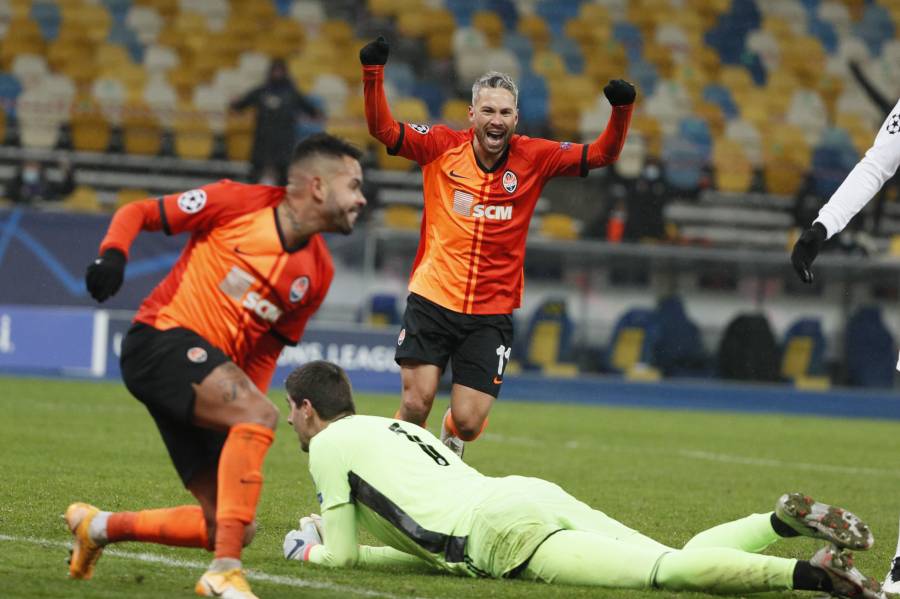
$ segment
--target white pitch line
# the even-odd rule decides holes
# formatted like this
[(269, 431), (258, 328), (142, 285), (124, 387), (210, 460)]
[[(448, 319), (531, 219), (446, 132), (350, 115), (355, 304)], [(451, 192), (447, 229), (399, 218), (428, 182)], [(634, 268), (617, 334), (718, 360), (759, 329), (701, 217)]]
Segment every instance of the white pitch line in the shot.
[[(776, 459), (752, 457), (685, 449), (674, 450), (637, 447), (619, 446), (572, 440), (562, 444), (562, 448), (573, 450), (591, 449), (597, 451), (606, 451), (676, 455), (681, 458), (758, 466), (783, 469), (788, 468), (821, 472), (832, 472), (848, 474), (864, 474), (882, 476), (900, 477), (900, 470), (868, 467), (846, 466), (823, 463), (811, 463), (787, 461)], [(488, 432), (484, 437), (487, 441), (534, 447), (547, 446), (548, 443), (527, 437), (509, 436)]]
[[(282, 575), (275, 575), (249, 569), (245, 571), (246, 579), (259, 581), (292, 587), (308, 588), (333, 591), (370, 597), (377, 597), (391, 599), (398, 599), (398, 596), (383, 592), (317, 581), (308, 580)], [(152, 563), (174, 568), (181, 568), (202, 571), (206, 570), (208, 563), (196, 561), (175, 559), (148, 553), (131, 552), (112, 548), (104, 550), (104, 555), (148, 563)], [(48, 547), (57, 547), (69, 549), (71, 544), (66, 542), (30, 537), (23, 537), (0, 534), (0, 541), (27, 543)]]

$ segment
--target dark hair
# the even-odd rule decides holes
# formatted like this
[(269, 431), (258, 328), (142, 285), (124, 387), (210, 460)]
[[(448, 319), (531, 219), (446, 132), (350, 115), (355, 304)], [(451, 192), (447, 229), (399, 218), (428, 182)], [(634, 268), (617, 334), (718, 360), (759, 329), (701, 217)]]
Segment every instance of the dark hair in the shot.
[(356, 411), (352, 396), (351, 384), (344, 370), (336, 364), (322, 360), (318, 360), (302, 365), (290, 373), (285, 383), (286, 390), (291, 399), (298, 404), (304, 399), (308, 399), (320, 417), (325, 420), (331, 420), (342, 414), (355, 414)]
[(334, 158), (341, 158), (346, 155), (358, 160), (362, 157), (362, 152), (357, 147), (342, 139), (323, 132), (310, 135), (298, 142), (294, 148), (291, 160), (291, 164), (315, 155), (324, 156)]

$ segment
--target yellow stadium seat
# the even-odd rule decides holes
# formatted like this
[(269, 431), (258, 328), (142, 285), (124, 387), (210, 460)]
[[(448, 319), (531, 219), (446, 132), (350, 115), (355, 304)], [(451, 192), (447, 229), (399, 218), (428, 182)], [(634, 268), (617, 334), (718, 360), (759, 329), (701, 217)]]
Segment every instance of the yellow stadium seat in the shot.
[(228, 116), (226, 121), (225, 138), (226, 154), (229, 160), (236, 160), (245, 161), (249, 160), (252, 152), (254, 125), (253, 115), (249, 110), (242, 113)]
[(502, 43), (505, 28), (503, 22), (500, 17), (496, 12), (485, 10), (478, 10), (472, 16), (472, 27), (482, 32), (484, 35), (489, 47), (499, 47)]
[(543, 236), (554, 239), (573, 240), (578, 238), (579, 234), (578, 228), (574, 219), (570, 216), (566, 214), (556, 213), (549, 213), (542, 216), (541, 221), (540, 231)]
[(429, 57), (436, 60), (448, 59), (453, 56), (453, 39), (452, 32), (436, 31), (429, 34), (426, 40), (427, 49)]
[(427, 35), (430, 29), (431, 23), (430, 16), (426, 12), (420, 11), (407, 11), (402, 13), (398, 18), (397, 23), (398, 32), (406, 37), (415, 38), (421, 38)]
[(441, 118), (442, 122), (456, 129), (466, 129), (470, 127), (470, 122), (468, 116), (469, 102), (461, 99), (448, 99), (443, 105)]
[(429, 122), (429, 116), (427, 106), (424, 102), (418, 98), (410, 97), (405, 97), (394, 101), (391, 108), (391, 111), (395, 119), (401, 122), (421, 124)]
[(179, 110), (174, 123), (174, 143), (176, 155), (180, 158), (205, 160), (209, 158), (213, 148), (214, 136), (203, 113), (189, 106), (184, 106)]
[(543, 18), (533, 14), (527, 14), (520, 17), (517, 28), (519, 32), (530, 40), (535, 50), (546, 48), (549, 44), (551, 38), (549, 29)]
[(122, 125), (124, 149), (126, 153), (142, 155), (156, 155), (160, 153), (162, 142), (162, 128), (150, 107), (144, 104), (133, 103), (125, 107)]
[(111, 126), (104, 117), (99, 106), (89, 101), (74, 103), (70, 121), (70, 130), (73, 149), (85, 151), (104, 152), (109, 146), (111, 135)]
[(378, 167), (384, 170), (405, 171), (409, 170), (413, 167), (414, 162), (406, 158), (394, 155), (394, 156), (388, 154), (386, 148), (380, 143), (376, 143), (376, 156)]
[(421, 217), (419, 211), (411, 206), (403, 205), (389, 205), (383, 209), (383, 223), (385, 226), (393, 229), (414, 231), (420, 229), (421, 221)]
[(662, 139), (663, 135), (660, 123), (653, 117), (645, 113), (638, 113), (633, 117), (630, 130), (642, 134), (646, 142), (648, 156), (657, 157), (661, 156)]
[(359, 148), (365, 150), (376, 142), (369, 134), (367, 126), (364, 121), (353, 119), (343, 118), (332, 122), (331, 119), (327, 126), (327, 131), (331, 134), (341, 138), (349, 142)]
[(797, 336), (790, 339), (787, 346), (784, 351), (781, 368), (781, 373), (784, 378), (791, 379), (804, 375), (808, 370), (813, 348), (813, 339), (808, 336)]
[(124, 188), (118, 191), (116, 198), (115, 207), (118, 208), (128, 203), (149, 198), (152, 195), (147, 191), (142, 189)]
[(713, 150), (714, 180), (715, 186), (719, 191), (736, 192), (745, 192), (749, 190), (753, 179), (753, 168), (739, 141), (722, 138), (717, 138), (714, 143)]
[(89, 186), (80, 185), (64, 200), (63, 204), (66, 209), (77, 212), (102, 212), (103, 208), (96, 190)]
[(536, 51), (532, 59), (532, 70), (546, 79), (550, 79), (562, 76), (567, 73), (564, 62), (559, 54), (551, 50)]
[(320, 35), (331, 41), (332, 45), (342, 46), (351, 42), (354, 38), (353, 29), (345, 20), (339, 19), (331, 19), (323, 23), (320, 28)]
[(611, 365), (615, 368), (621, 371), (626, 372), (630, 370), (639, 362), (645, 333), (644, 329), (637, 327), (631, 327), (627, 328), (623, 328), (618, 335), (617, 340), (612, 352)]

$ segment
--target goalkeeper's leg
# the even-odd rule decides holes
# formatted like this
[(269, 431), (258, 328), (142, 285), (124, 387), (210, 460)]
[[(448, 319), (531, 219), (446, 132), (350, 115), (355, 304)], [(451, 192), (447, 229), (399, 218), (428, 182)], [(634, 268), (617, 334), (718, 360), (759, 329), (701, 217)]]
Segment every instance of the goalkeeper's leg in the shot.
[(526, 579), (555, 583), (638, 589), (655, 587), (673, 591), (701, 591), (715, 593), (747, 593), (778, 590), (831, 590), (831, 583), (826, 573), (804, 561), (755, 554), (727, 548), (676, 550), (663, 550), (647, 545), (627, 543), (589, 532), (566, 530), (550, 536), (538, 549), (520, 576)]

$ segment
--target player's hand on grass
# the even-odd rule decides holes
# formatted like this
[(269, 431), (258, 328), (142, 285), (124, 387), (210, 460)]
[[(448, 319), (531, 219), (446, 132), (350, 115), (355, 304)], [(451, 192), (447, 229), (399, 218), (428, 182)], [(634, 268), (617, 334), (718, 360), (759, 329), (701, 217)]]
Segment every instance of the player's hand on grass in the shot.
[(791, 256), (791, 262), (800, 279), (805, 283), (812, 283), (815, 278), (811, 270), (811, 266), (827, 237), (827, 232), (824, 226), (820, 223), (816, 222), (809, 228), (804, 230), (795, 244)]
[(110, 248), (105, 251), (87, 267), (85, 279), (88, 292), (97, 302), (102, 302), (111, 297), (120, 289), (124, 279), (125, 267), (127, 260), (123, 252), (117, 249)]
[(385, 65), (389, 56), (390, 46), (383, 36), (379, 36), (377, 39), (365, 45), (360, 51), (360, 60), (363, 65)]
[(308, 517), (304, 517), (300, 519), (299, 528), (288, 532), (285, 537), (283, 543), (283, 551), (285, 559), (300, 561), (307, 561), (309, 558), (309, 553), (312, 547), (323, 543), (324, 526), (322, 524), (322, 519), (316, 514), (312, 514)]
[(630, 83), (620, 78), (615, 80), (610, 80), (603, 90), (606, 97), (612, 106), (617, 106), (628, 105), (634, 102), (636, 95), (635, 87)]

